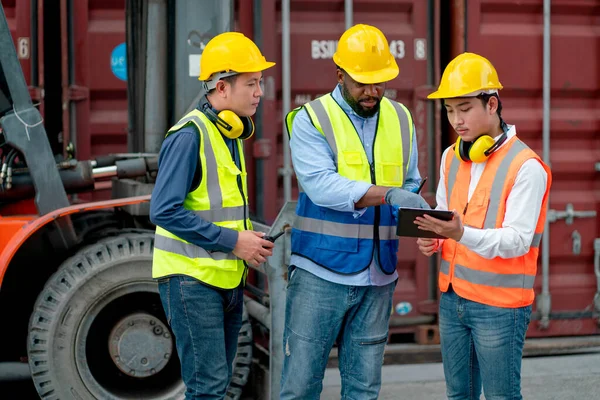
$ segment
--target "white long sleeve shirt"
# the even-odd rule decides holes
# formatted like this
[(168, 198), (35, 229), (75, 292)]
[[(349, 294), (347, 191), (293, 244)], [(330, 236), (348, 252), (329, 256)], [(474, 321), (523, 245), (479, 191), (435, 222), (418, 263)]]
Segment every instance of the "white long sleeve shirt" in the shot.
[[(528, 253), (533, 238), (540, 213), (544, 194), (546, 190), (548, 176), (541, 164), (536, 159), (530, 159), (523, 163), (517, 174), (514, 185), (507, 199), (505, 216), (501, 228), (491, 229), (481, 229), (465, 226), (463, 235), (459, 243), (465, 246), (482, 257), (489, 259), (497, 257), (506, 258), (518, 257)], [(445, 182), (445, 161), (447, 156), (454, 156), (449, 147), (442, 155), (440, 171), (440, 177), (436, 195), (437, 209), (448, 210), (447, 192)], [(478, 184), (487, 162), (481, 163), (472, 163), (468, 197), (469, 201)], [(516, 129), (514, 125), (509, 128), (507, 141), (500, 147), (505, 146), (509, 139), (516, 135)], [(439, 240), (438, 249), (442, 246), (443, 240)]]

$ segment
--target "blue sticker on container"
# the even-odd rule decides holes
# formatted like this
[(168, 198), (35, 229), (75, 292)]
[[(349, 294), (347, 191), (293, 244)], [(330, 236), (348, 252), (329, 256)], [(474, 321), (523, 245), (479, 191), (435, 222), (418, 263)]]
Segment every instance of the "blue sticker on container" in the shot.
[(111, 69), (114, 75), (119, 79), (125, 81), (127, 80), (127, 66), (126, 47), (126, 43), (121, 43), (112, 50), (111, 57)]
[(405, 315), (411, 312), (412, 311), (412, 307), (411, 303), (407, 302), (401, 302), (397, 304), (395, 308), (397, 314), (401, 315)]

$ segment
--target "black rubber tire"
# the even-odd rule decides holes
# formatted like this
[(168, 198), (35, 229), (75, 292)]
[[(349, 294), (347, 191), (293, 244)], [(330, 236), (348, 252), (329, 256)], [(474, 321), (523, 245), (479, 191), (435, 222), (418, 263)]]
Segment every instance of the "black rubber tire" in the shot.
[[(30, 321), (27, 347), (33, 382), (41, 398), (51, 400), (82, 399), (121, 400), (134, 397), (147, 399), (176, 400), (184, 398), (185, 388), (179, 376), (170, 382), (170, 386), (151, 393), (136, 394), (113, 392), (105, 388), (94, 378), (87, 363), (85, 343), (93, 323), (92, 319), (99, 314), (98, 305), (120, 295), (134, 293), (154, 293), (158, 296), (157, 282), (151, 278), (152, 257), (154, 238), (154, 233), (133, 233), (129, 232), (115, 237), (109, 237), (82, 249), (64, 262), (58, 270), (48, 281), (36, 301)], [(234, 367), (234, 378), (231, 384), (233, 389), (231, 399), (240, 399), (234, 395), (247, 382), (252, 348), (251, 328), (246, 316), (246, 320), (240, 332), (238, 355)]]
[(226, 400), (239, 400), (242, 394), (243, 388), (247, 383), (252, 363), (253, 339), (252, 332), (252, 328), (247, 311), (244, 305), (242, 324), (238, 337), (238, 346), (236, 356), (234, 360), (232, 378), (227, 391)]

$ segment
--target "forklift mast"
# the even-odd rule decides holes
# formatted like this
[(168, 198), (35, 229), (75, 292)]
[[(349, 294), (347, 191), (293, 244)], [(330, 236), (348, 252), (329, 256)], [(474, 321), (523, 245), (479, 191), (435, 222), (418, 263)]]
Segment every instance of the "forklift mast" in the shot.
[[(22, 154), (27, 164), (32, 181), (35, 188), (35, 204), (39, 214), (43, 215), (58, 209), (69, 206), (69, 200), (59, 175), (40, 112), (33, 105), (17, 55), (9, 28), (4, 9), (0, 3), (0, 85), (2, 92), (3, 108), (0, 115), (0, 124), (5, 143), (14, 147)], [(67, 248), (76, 241), (76, 235), (69, 217), (57, 221), (63, 245)]]

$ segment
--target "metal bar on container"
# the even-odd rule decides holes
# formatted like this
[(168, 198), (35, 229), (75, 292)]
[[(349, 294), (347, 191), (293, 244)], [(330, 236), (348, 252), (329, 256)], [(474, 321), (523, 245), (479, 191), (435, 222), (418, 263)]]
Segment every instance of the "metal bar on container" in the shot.
[(600, 313), (600, 238), (596, 238), (594, 241), (594, 272), (596, 276), (597, 284), (597, 289), (596, 293), (594, 297), (594, 304), (596, 312)]
[[(75, 10), (76, 6), (70, 4), (66, 1), (61, 3), (61, 39), (63, 42), (62, 48), (64, 52), (62, 56), (63, 102), (63, 142), (65, 147), (72, 143), (77, 158), (89, 158), (90, 151), (81, 151), (81, 147), (85, 144), (79, 142), (81, 137), (76, 134), (77, 130), (77, 108), (74, 102), (70, 101), (68, 97), (68, 86), (77, 84), (75, 68), (75, 47), (74, 42), (76, 34), (75, 27)], [(62, 21), (64, 17), (66, 24)], [(85, 85), (88, 82), (81, 82)]]
[[(429, 181), (428, 186), (430, 192), (435, 192), (437, 180), (437, 151), (436, 134), (435, 111), (436, 103), (430, 100), (427, 104), (427, 131), (428, 155), (427, 172)], [(435, 83), (435, 65), (436, 61), (435, 54), (436, 49), (434, 45), (436, 36), (436, 26), (440, 26), (436, 22), (436, 5), (436, 0), (428, 0), (428, 18), (427, 61), (427, 85), (432, 88)], [(429, 257), (429, 299), (437, 299), (437, 276), (438, 256)]]
[(167, 11), (167, 0), (150, 0), (147, 7), (148, 14), (146, 27), (147, 43), (145, 86), (144, 129), (136, 134), (144, 134), (144, 148), (138, 150), (151, 153), (159, 151), (166, 131), (168, 127), (167, 114), (167, 94), (168, 90), (167, 86), (168, 80), (167, 72), (168, 68), (167, 63), (167, 23), (166, 19)]
[(348, 29), (353, 26), (353, 0), (345, 0), (345, 28)]
[[(543, 133), (543, 161), (550, 166), (550, 117), (551, 65), (551, 48), (550, 44), (551, 38), (550, 24), (551, 22), (550, 17), (551, 7), (550, 0), (544, 0), (543, 7)], [(550, 253), (549, 242), (549, 221), (547, 217), (545, 222), (544, 233), (542, 239), (542, 292), (539, 296), (539, 300), (538, 304), (542, 318), (540, 324), (543, 329), (549, 327), (549, 318), (551, 310), (551, 298), (549, 286), (549, 259)]]
[(281, 10), (282, 18), (282, 96), (283, 128), (282, 132), (283, 136), (283, 170), (282, 170), (284, 189), (284, 202), (291, 201), (292, 193), (292, 181), (291, 154), (289, 146), (289, 138), (287, 134), (286, 119), (286, 115), (291, 109), (291, 87), (290, 32), (290, 0), (282, 0), (282, 6)]
[(232, 1), (224, 1), (220, 2), (221, 10), (219, 13), (219, 31), (224, 32), (228, 31), (232, 25), (231, 19), (233, 14), (233, 10), (234, 6)]

